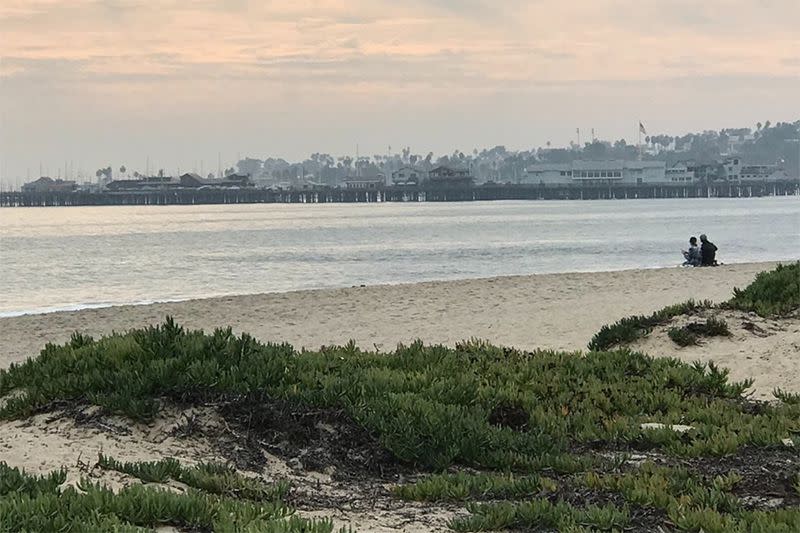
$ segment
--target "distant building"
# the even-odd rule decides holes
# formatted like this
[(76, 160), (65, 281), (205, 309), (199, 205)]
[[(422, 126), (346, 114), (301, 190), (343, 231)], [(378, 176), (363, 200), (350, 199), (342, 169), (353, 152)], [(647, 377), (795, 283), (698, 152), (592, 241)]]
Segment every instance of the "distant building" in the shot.
[(396, 170), (391, 175), (393, 184), (398, 185), (415, 185), (420, 183), (425, 175), (424, 171), (409, 166), (405, 166)]
[(186, 173), (179, 176), (178, 180), (184, 185), (189, 184), (199, 185), (207, 180), (207, 178), (204, 178), (200, 175), (194, 172)]
[(694, 167), (694, 177), (696, 182), (710, 183), (716, 181), (725, 180), (725, 171), (722, 164), (717, 162), (712, 163), (706, 163), (696, 164)]
[(378, 175), (371, 177), (352, 177), (344, 179), (345, 189), (360, 190), (378, 189), (382, 188), (386, 185), (386, 181), (384, 175)]
[(101, 183), (85, 181), (79, 185), (78, 188), (81, 192), (91, 193), (94, 194), (101, 193), (103, 190), (103, 186)]
[(36, 180), (22, 185), (21, 190), (24, 192), (71, 192), (76, 190), (77, 186), (76, 182), (71, 180), (53, 179), (49, 177), (41, 177)]
[(593, 184), (661, 184), (670, 182), (666, 175), (665, 163), (661, 161), (625, 161), (621, 160), (599, 161), (587, 161), (577, 160), (570, 163), (558, 164), (550, 164), (544, 163), (531, 165), (526, 169), (527, 183), (544, 184), (580, 185)]
[(783, 167), (776, 165), (761, 165), (745, 164), (740, 157), (730, 157), (720, 161), (707, 164), (697, 165), (694, 169), (695, 181), (707, 182), (722, 181), (780, 181), (789, 179), (788, 173)]
[(428, 172), (428, 180), (431, 185), (453, 187), (458, 187), (469, 186), (473, 184), (474, 180), (468, 169), (458, 168), (454, 168), (446, 166), (439, 166)]
[(741, 177), (742, 162), (740, 158), (736, 157), (731, 157), (722, 161), (723, 171), (723, 178), (728, 181), (739, 181)]
[(232, 174), (220, 179), (203, 178), (195, 173), (185, 173), (178, 178), (163, 176), (153, 176), (127, 180), (115, 180), (108, 183), (105, 188), (110, 191), (144, 191), (163, 190), (221, 188), (245, 188), (254, 187), (254, 184), (247, 175)]
[(693, 182), (695, 176), (693, 163), (682, 162), (678, 162), (671, 167), (666, 169), (665, 174), (666, 180), (672, 182), (681, 182), (679, 183)]
[(184, 188), (247, 188), (255, 186), (249, 175), (235, 174), (230, 174), (221, 179), (203, 178), (195, 173), (187, 173), (180, 176), (179, 181), (180, 186)]
[(179, 181), (174, 178), (166, 176), (149, 176), (137, 179), (113, 180), (106, 184), (106, 189), (110, 191), (141, 191), (160, 190), (170, 188), (174, 188), (179, 185)]
[(742, 165), (740, 173), (740, 177), (742, 181), (780, 181), (790, 179), (786, 171), (786, 170), (776, 165)]
[(309, 174), (304, 177), (297, 180), (291, 185), (292, 188), (305, 189), (303, 190), (323, 188), (327, 187), (325, 184), (315, 180), (313, 175)]

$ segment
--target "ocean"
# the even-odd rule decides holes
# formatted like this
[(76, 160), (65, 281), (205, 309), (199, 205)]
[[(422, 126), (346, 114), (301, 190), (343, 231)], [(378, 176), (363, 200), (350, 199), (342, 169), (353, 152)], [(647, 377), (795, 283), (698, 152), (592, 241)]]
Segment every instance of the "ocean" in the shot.
[(719, 247), (718, 260), (729, 263), (800, 259), (800, 196), (738, 199), (477, 202), (473, 203), (291, 204), (32, 208), (0, 208), (0, 316), (122, 304), (181, 300), (214, 296), (350, 286), (560, 272), (597, 271), (677, 266), (690, 236), (705, 233)]

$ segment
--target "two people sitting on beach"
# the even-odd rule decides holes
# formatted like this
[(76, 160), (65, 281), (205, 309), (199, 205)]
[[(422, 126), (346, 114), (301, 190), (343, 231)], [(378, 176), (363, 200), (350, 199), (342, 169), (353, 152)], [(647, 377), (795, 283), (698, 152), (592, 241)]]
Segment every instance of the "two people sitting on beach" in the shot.
[(698, 246), (696, 237), (692, 236), (689, 241), (690, 246), (688, 250), (681, 251), (685, 259), (683, 266), (719, 266), (715, 256), (718, 249), (713, 243), (708, 240), (706, 234), (701, 234), (700, 239), (702, 245)]

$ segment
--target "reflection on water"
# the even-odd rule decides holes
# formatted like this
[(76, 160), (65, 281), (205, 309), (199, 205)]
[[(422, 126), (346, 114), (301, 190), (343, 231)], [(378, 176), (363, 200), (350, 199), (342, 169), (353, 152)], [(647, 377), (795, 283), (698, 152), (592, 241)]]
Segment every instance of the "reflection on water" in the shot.
[(800, 258), (800, 197), (775, 198), (595, 201), (578, 202), (556, 201), (396, 204), (156, 206), (0, 209), (0, 314), (87, 305), (170, 300), (218, 295), (282, 291), (299, 289), (552, 272), (610, 270), (677, 265), (689, 236), (705, 233), (720, 247), (719, 258), (728, 263)]

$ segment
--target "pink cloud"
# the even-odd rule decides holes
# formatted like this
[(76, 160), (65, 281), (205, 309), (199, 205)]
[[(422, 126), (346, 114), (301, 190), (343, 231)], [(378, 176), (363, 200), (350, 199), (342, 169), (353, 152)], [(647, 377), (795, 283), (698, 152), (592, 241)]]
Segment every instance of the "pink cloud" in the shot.
[[(740, 2), (740, 9), (712, 9), (731, 2), (712, 1), (699, 8), (695, 2), (664, 3), (603, 0), (578, 5), (559, 1), (467, 3), (465, 9), (443, 2), (418, 2), (410, 8), (382, 1), (242, 2), (226, 8), (223, 3), (133, 2), (108, 4), (97, 1), (10, 1), (0, 12), (5, 32), (0, 54), (15, 59), (16, 68), (3, 68), (3, 76), (14, 76), (44, 60), (81, 61), (81, 80), (87, 81), (92, 73), (129, 75), (136, 73), (158, 75), (191, 75), (195, 67), (212, 66), (219, 75), (236, 75), (270, 63), (285, 64), (297, 58), (297, 69), (307, 63), (309, 80), (315, 79), (315, 69), (306, 59), (313, 56), (319, 62), (338, 62), (343, 69), (357, 69), (378, 83), (397, 62), (425, 59), (442, 67), (451, 55), (465, 69), (479, 72), (486, 80), (526, 79), (530, 82), (587, 79), (654, 79), (682, 74), (674, 57), (693, 57), (704, 73), (717, 75), (750, 74), (797, 75), (796, 66), (781, 60), (787, 49), (800, 47), (798, 36), (790, 24), (791, 16), (766, 15), (748, 2)], [(800, 15), (800, 2), (772, 2), (786, 14)], [(695, 75), (699, 69), (686, 66), (685, 75)], [(420, 72), (419, 79), (429, 79), (428, 72)]]

